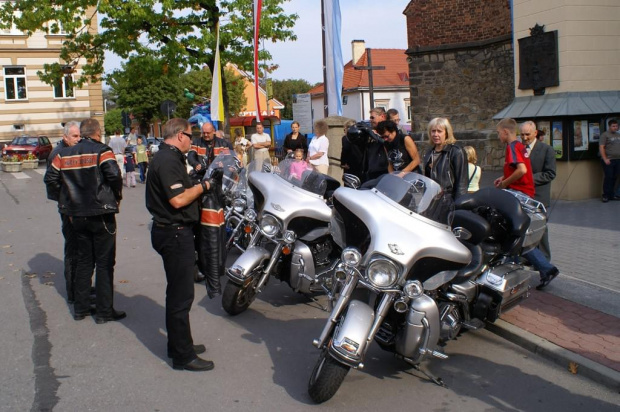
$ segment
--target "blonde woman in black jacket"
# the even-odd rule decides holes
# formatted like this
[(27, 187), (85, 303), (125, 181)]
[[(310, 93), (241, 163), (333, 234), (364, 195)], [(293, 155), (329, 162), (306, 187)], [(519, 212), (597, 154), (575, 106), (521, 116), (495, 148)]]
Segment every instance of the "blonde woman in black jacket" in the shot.
[(432, 148), (425, 153), (422, 163), (423, 172), (425, 176), (429, 177), (439, 183), (445, 192), (451, 194), (453, 199), (467, 192), (468, 183), (467, 178), (467, 162), (465, 154), (461, 147), (455, 145), (456, 141), (454, 136), (452, 127), (447, 118), (434, 118), (429, 122), (428, 129), (429, 138)]

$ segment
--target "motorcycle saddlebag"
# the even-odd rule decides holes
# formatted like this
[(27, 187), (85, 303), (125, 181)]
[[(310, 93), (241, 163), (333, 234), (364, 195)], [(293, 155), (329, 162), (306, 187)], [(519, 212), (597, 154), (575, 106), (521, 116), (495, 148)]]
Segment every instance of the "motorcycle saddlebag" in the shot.
[(496, 304), (500, 304), (498, 316), (518, 303), (523, 299), (529, 296), (529, 279), (535, 272), (524, 269), (522, 266), (514, 264), (505, 264), (494, 268), (490, 268), (481, 275), (476, 281), (483, 289), (489, 289), (496, 293), (490, 293), (500, 299)]
[(528, 214), (530, 218), (530, 224), (526, 232), (525, 238), (523, 244), (523, 249), (527, 250), (538, 245), (544, 233), (547, 221), (546, 215), (542, 212), (538, 211), (531, 214), (528, 210)]

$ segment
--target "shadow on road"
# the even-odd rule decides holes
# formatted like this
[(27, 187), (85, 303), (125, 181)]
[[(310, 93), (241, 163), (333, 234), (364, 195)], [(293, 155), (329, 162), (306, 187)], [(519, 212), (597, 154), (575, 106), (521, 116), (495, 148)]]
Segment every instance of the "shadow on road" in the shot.
[[(536, 375), (525, 373), (519, 368), (491, 361), (483, 357), (459, 353), (453, 355), (446, 361), (433, 361), (429, 363), (429, 369), (437, 376), (441, 376), (449, 389), (459, 395), (478, 399), (494, 410), (509, 411), (540, 410), (553, 411), (617, 411), (617, 406), (593, 397), (573, 393), (565, 388)], [(468, 338), (490, 342), (472, 333)], [(566, 372), (565, 380), (579, 379)]]

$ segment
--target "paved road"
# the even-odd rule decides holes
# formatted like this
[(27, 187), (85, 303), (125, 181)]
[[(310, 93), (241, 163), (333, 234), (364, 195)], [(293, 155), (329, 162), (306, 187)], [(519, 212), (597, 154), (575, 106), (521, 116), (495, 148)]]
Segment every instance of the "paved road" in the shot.
[(26, 172), (24, 179), (0, 172), (0, 297), (2, 312), (0, 356), (0, 410), (168, 411), (185, 410), (357, 410), (398, 409), (479, 411), (488, 410), (613, 411), (620, 402), (620, 395), (579, 376), (574, 375), (486, 331), (469, 333), (447, 346), (448, 361), (433, 360), (424, 366), (445, 381), (448, 388), (441, 388), (421, 378), (405, 364), (373, 345), (364, 371), (352, 371), (334, 399), (319, 407), (312, 405), (306, 391), (307, 380), (318, 354), (311, 343), (321, 330), (327, 313), (281, 284), (274, 281), (246, 313), (236, 317), (225, 316), (218, 300), (208, 300), (203, 285), (197, 285), (192, 321), (195, 340), (208, 346), (207, 356), (217, 362), (215, 371), (197, 374), (172, 370), (165, 356), (164, 297), (165, 281), (159, 256), (151, 249), (148, 230), (150, 217), (144, 207), (143, 186), (126, 190), (119, 218), (115, 307), (128, 312), (128, 318), (121, 322), (97, 325), (90, 319), (75, 323), (64, 300), (62, 272), (62, 241), (55, 204), (46, 200), (40, 174)]

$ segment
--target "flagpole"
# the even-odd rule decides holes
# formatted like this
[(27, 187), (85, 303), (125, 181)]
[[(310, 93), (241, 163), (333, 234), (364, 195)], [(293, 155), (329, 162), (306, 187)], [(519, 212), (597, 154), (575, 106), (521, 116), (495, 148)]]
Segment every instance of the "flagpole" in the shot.
[(322, 36), (322, 48), (323, 70), (323, 74), (324, 96), (324, 118), (328, 118), (328, 104), (327, 81), (327, 72), (325, 38), (326, 33), (325, 18), (325, 13), (324, 0), (321, 0), (321, 14)]

